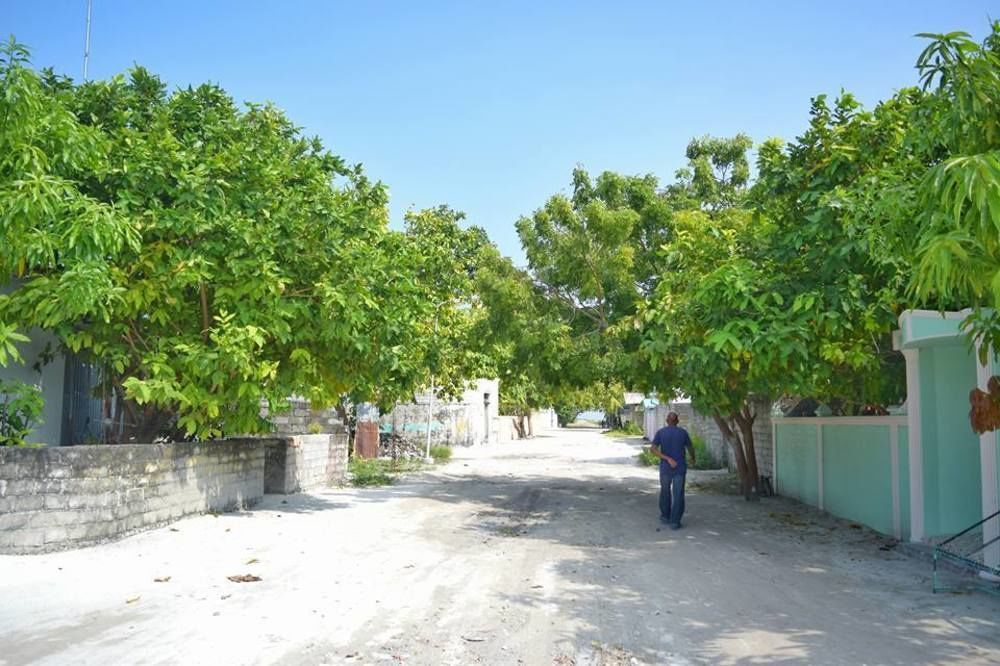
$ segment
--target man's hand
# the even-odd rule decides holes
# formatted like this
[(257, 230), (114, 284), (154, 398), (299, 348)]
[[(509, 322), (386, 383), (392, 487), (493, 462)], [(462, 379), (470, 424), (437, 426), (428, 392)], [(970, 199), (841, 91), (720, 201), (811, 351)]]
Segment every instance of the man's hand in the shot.
[(677, 466), (677, 461), (671, 457), (664, 455), (663, 457), (667, 462), (670, 466), (672, 468), (676, 468)]

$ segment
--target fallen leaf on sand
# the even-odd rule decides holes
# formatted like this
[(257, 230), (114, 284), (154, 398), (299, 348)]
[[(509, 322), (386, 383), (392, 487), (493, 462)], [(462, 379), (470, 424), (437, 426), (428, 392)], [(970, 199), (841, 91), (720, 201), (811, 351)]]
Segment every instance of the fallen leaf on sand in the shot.
[(262, 580), (260, 577), (250, 574), (245, 574), (241, 575), (233, 575), (227, 577), (230, 581), (239, 583), (248, 582), (258, 582)]
[(259, 562), (258, 558), (250, 558), (246, 563), (247, 565), (254, 564)]
[(136, 602), (141, 599), (141, 594), (140, 596), (136, 596), (128, 599), (126, 599), (126, 604), (131, 604)]
[(462, 636), (462, 639), (469, 642), (482, 642), (486, 640), (484, 637), (474, 636)]
[(171, 576), (164, 576), (166, 577), (162, 577), (154, 578), (154, 582), (161, 583), (165, 583), (170, 581), (171, 580)]
[(172, 532), (179, 532), (180, 530), (176, 528), (171, 527), (170, 530)]

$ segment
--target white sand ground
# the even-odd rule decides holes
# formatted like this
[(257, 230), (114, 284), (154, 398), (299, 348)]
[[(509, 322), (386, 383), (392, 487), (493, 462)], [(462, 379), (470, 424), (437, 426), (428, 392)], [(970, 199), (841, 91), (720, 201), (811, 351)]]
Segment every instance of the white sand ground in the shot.
[[(633, 464), (638, 441), (612, 440), (593, 431), (563, 431), (531, 441), (460, 451), (452, 463), (381, 489), (335, 489), (289, 497), (270, 496), (252, 512), (187, 519), (168, 527), (89, 549), (28, 557), (0, 556), (0, 664), (667, 664), (853, 664), (1000, 663), (1000, 599), (983, 593), (931, 595), (928, 563), (883, 549), (886, 540), (783, 499), (756, 502), (695, 490), (689, 493), (685, 530), (659, 530), (656, 471)], [(261, 582), (233, 583), (226, 576), (253, 573)]]

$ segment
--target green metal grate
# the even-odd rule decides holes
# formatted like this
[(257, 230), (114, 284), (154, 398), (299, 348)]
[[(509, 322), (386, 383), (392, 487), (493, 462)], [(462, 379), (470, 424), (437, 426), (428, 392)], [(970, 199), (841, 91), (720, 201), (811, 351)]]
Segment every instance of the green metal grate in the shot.
[(975, 572), (982, 580), (986, 582), (991, 590), (1000, 592), (1000, 510), (955, 535), (936, 545), (933, 552), (933, 591), (938, 592), (947, 589), (940, 585), (939, 572), (943, 564), (947, 563), (962, 570)]

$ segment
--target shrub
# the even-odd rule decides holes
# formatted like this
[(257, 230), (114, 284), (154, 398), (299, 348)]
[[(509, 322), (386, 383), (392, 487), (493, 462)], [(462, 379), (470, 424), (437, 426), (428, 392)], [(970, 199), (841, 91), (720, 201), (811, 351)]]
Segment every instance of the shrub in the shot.
[(26, 438), (34, 426), (41, 422), (40, 417), (44, 407), (44, 401), (41, 391), (38, 387), (30, 385), (17, 381), (0, 381), (0, 446), (27, 446)]
[[(719, 469), (721, 466), (709, 450), (703, 438), (697, 435), (692, 435), (691, 437), (693, 448), (695, 453), (696, 463), (689, 468), (700, 470), (712, 470)], [(652, 453), (649, 448), (644, 448), (637, 456), (638, 464), (645, 466), (653, 466), (659, 464), (659, 458)]]
[(706, 443), (703, 438), (697, 435), (692, 435), (691, 438), (695, 454), (696, 462), (692, 469), (702, 470), (719, 469), (721, 466), (709, 450)]
[(322, 425), (315, 421), (308, 424), (307, 429), (308, 433), (313, 435), (322, 433)]
[[(424, 468), (424, 463), (421, 459), (413, 458), (400, 458), (395, 460), (387, 458), (366, 459), (353, 457), (349, 464), (352, 485), (361, 487), (390, 485), (393, 481), (393, 476), (404, 473), (418, 471)], [(447, 454), (450, 455), (450, 448)]]
[(354, 486), (364, 487), (373, 486), (382, 486), (392, 484), (392, 478), (387, 474), (379, 460), (375, 459), (369, 459), (353, 458), (349, 464), (349, 471), (351, 475), (351, 481)]
[(437, 462), (445, 462), (451, 459), (453, 453), (451, 447), (444, 445), (435, 445), (430, 447), (430, 456)]
[(643, 466), (651, 466), (658, 465), (660, 459), (652, 453), (649, 448), (643, 448), (637, 457), (638, 463)]
[(604, 434), (611, 436), (626, 436), (630, 437), (635, 436), (640, 436), (644, 434), (642, 428), (635, 424), (629, 421), (627, 421), (619, 428), (607, 431)]

